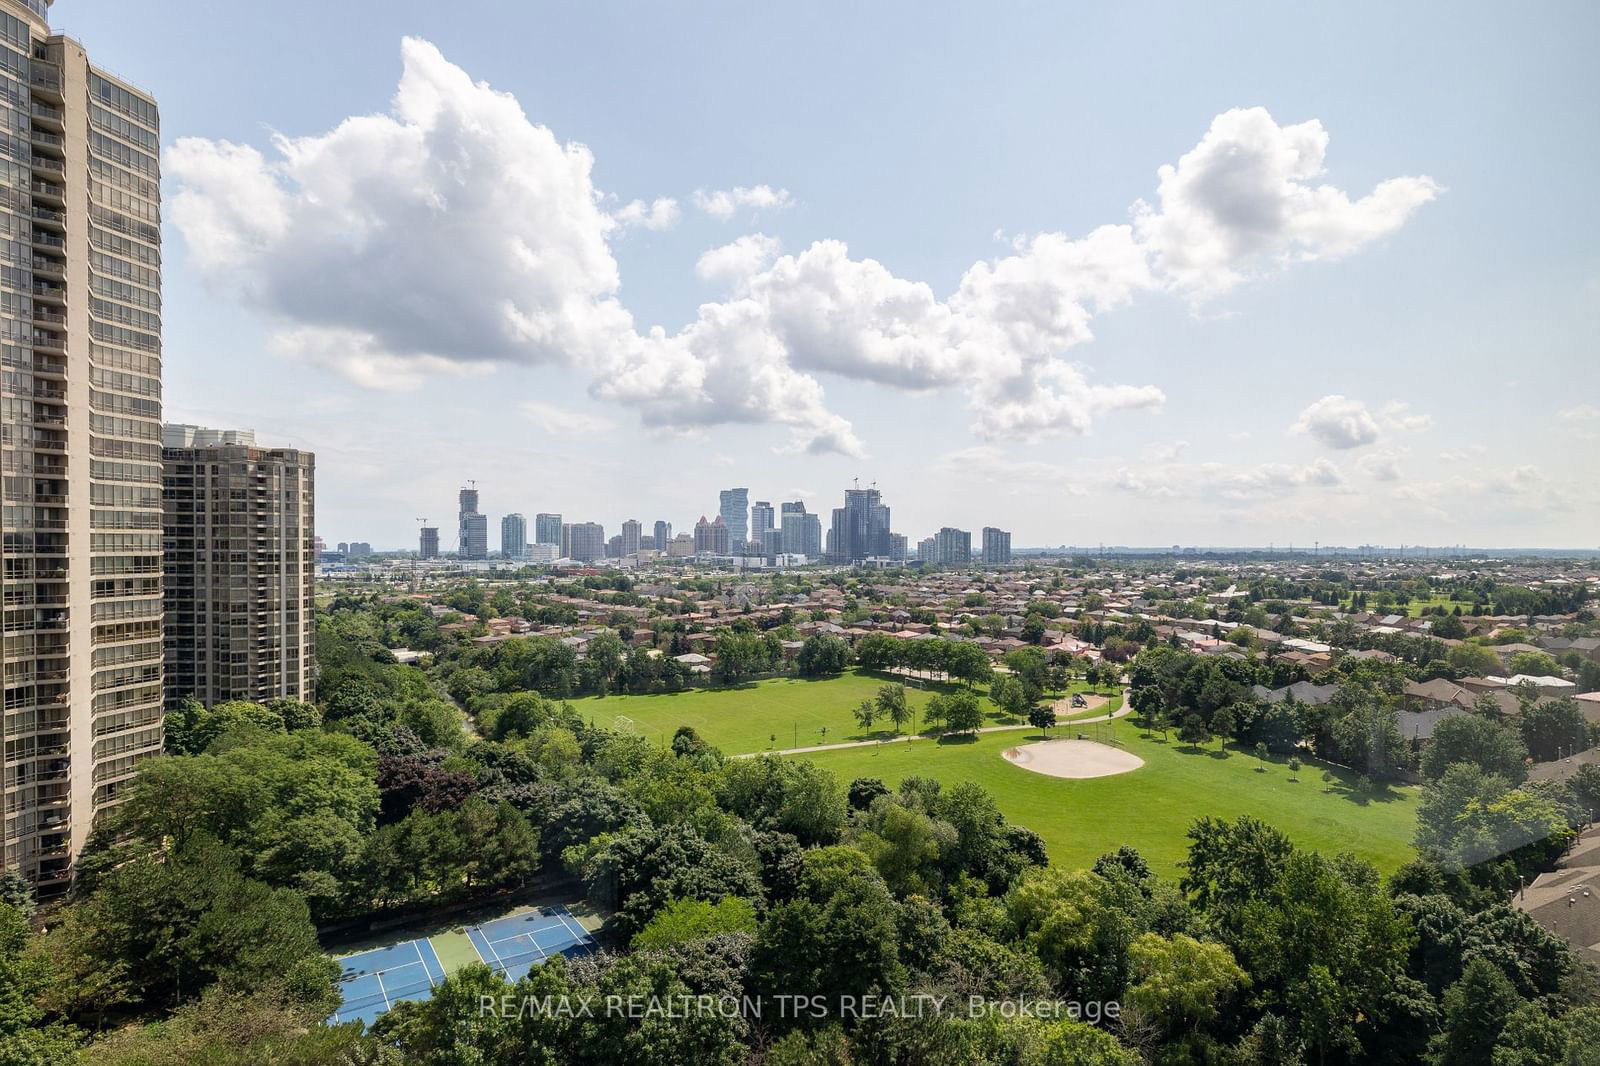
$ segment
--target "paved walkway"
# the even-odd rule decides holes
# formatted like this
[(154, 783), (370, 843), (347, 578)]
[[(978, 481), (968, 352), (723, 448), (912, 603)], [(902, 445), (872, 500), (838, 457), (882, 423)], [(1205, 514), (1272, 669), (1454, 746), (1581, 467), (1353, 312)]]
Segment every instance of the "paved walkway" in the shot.
[[(874, 746), (908, 741), (937, 740), (948, 734), (910, 734), (884, 740), (869, 740), (817, 745), (739, 754), (733, 758), (746, 758), (769, 754), (780, 755), (803, 754)], [(1126, 688), (1123, 692), (1123, 706), (1112, 714), (1061, 722), (1060, 726), (1072, 727), (1109, 721), (1122, 718), (1132, 713)], [(1022, 724), (982, 727), (975, 732), (982, 734), (1035, 729), (1031, 724)]]

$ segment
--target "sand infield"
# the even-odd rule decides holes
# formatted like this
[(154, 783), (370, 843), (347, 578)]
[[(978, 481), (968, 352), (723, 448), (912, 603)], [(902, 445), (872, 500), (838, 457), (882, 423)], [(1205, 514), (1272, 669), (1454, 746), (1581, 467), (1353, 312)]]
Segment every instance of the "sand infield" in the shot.
[(1129, 772), (1144, 765), (1144, 761), (1137, 756), (1115, 747), (1087, 740), (1061, 739), (1040, 742), (1013, 747), (1004, 751), (1004, 758), (1021, 768), (1055, 777), (1081, 779), (1109, 776)]

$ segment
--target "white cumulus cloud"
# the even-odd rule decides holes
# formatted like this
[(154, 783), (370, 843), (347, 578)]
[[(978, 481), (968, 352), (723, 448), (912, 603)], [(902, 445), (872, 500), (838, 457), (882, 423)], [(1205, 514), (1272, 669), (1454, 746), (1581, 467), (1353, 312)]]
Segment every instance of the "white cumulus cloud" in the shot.
[(614, 297), (620, 278), (605, 237), (611, 221), (600, 209), (590, 178), (592, 156), (581, 146), (561, 145), (547, 128), (530, 124), (513, 98), (474, 83), (426, 42), (408, 38), (402, 46), (403, 74), (390, 114), (349, 118), (321, 136), (275, 137), (276, 158), (270, 162), (252, 148), (194, 138), (179, 139), (168, 152), (167, 166), (177, 183), (171, 213), (204, 271), (266, 310), (309, 330), (356, 336), (369, 351), (470, 360), (564, 361), (592, 348), (597, 335), (629, 325)]
[(1342, 450), (1360, 447), (1374, 443), (1380, 437), (1378, 424), (1364, 404), (1341, 395), (1331, 394), (1318, 400), (1303, 410), (1298, 420), (1292, 427), (1293, 431), (1309, 435), (1327, 447)]
[(774, 189), (764, 183), (749, 187), (737, 187), (727, 190), (696, 190), (693, 196), (694, 205), (706, 213), (720, 219), (731, 219), (742, 207), (754, 210), (781, 209), (793, 206), (793, 199), (787, 189)]
[(780, 247), (778, 239), (759, 233), (743, 236), (725, 245), (711, 249), (702, 254), (696, 265), (696, 274), (708, 280), (742, 281), (758, 273), (770, 263)]
[(640, 228), (653, 231), (663, 231), (672, 228), (682, 218), (682, 212), (677, 200), (669, 197), (659, 197), (648, 203), (640, 199), (633, 200), (613, 212), (610, 218), (623, 229)]
[(1141, 238), (1152, 251), (1159, 272), (1176, 287), (1202, 297), (1219, 295), (1255, 273), (1295, 260), (1338, 258), (1398, 228), (1416, 208), (1436, 197), (1441, 187), (1429, 177), (1398, 177), (1383, 181), (1358, 200), (1332, 185), (1315, 183), (1323, 174), (1329, 136), (1319, 120), (1280, 126), (1264, 108), (1233, 109), (1216, 117), (1200, 143), (1176, 163), (1160, 167), (1156, 204), (1138, 204), (1135, 221)]
[[(274, 346), (377, 388), (411, 387), (438, 370), (480, 372), (497, 364), (556, 365), (586, 377), (593, 397), (635, 408), (645, 424), (677, 433), (735, 424), (787, 426), (792, 450), (863, 452), (852, 425), (829, 408), (821, 380), (841, 379), (901, 390), (960, 389), (969, 399), (974, 433), (992, 441), (1084, 433), (1109, 412), (1159, 409), (1167, 397), (1154, 385), (1110, 381), (1067, 355), (1093, 338), (1093, 319), (1158, 289), (1220, 292), (1270, 262), (1341, 255), (1392, 229), (1438, 189), (1426, 178), (1393, 178), (1359, 200), (1309, 180), (1320, 174), (1327, 138), (1317, 122), (1281, 127), (1260, 108), (1220, 115), (1197, 147), (1161, 172), (1156, 206), (1138, 205), (1133, 223), (1104, 225), (1080, 237), (1048, 232), (1015, 238), (1007, 255), (973, 263), (946, 296), (828, 238), (781, 256), (775, 239), (754, 233), (703, 254), (695, 270), (727, 290), (682, 328), (640, 327), (620, 299), (621, 275), (609, 241), (632, 228), (666, 229), (682, 212), (671, 198), (617, 202), (593, 184), (591, 152), (530, 120), (514, 98), (473, 80), (424, 40), (406, 39), (399, 86), (387, 113), (348, 118), (321, 135), (274, 137), (271, 153), (223, 141), (182, 138), (167, 151), (173, 220), (205, 275), (279, 325)], [(693, 206), (717, 218), (792, 204), (786, 189), (757, 185), (694, 193)], [(1377, 433), (1364, 409), (1344, 436)]]

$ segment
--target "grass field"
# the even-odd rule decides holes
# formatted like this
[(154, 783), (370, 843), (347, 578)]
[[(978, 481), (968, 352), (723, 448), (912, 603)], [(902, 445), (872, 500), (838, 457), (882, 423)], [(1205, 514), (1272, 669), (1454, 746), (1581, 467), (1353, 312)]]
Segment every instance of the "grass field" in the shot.
[[(1202, 750), (1145, 733), (1126, 718), (1115, 726), (1120, 745), (1146, 761), (1140, 769), (1116, 776), (1084, 780), (1055, 778), (1014, 766), (1001, 756), (1005, 748), (1039, 738), (1031, 732), (1019, 731), (940, 741), (898, 742), (874, 747), (798, 755), (832, 771), (843, 784), (858, 776), (877, 776), (892, 786), (909, 775), (931, 776), (948, 785), (969, 780), (986, 788), (1007, 818), (1040, 834), (1054, 863), (1080, 869), (1123, 843), (1134, 845), (1157, 870), (1172, 875), (1186, 852), (1185, 832), (1194, 819), (1206, 815), (1230, 818), (1249, 813), (1285, 832), (1297, 845), (1330, 854), (1347, 849), (1389, 873), (1412, 857), (1417, 791), (1399, 787), (1364, 796), (1357, 788), (1353, 774), (1306, 761), (1293, 783), (1283, 761), (1269, 757), (1266, 772), (1258, 772), (1254, 754), (1230, 748), (1224, 758), (1213, 744)], [(1072, 736), (1071, 728), (1054, 731), (1056, 736)]]
[[(732, 755), (829, 743), (890, 738), (895, 734), (891, 723), (880, 719), (871, 732), (862, 729), (852, 713), (862, 700), (873, 696), (888, 678), (852, 670), (838, 677), (818, 680), (779, 677), (730, 688), (693, 689), (677, 693), (588, 697), (569, 701), (581, 715), (599, 725), (611, 726), (619, 715), (632, 719), (634, 729), (649, 738), (666, 741), (681, 724), (693, 727), (703, 739)], [(908, 702), (916, 716), (907, 731), (922, 728), (922, 711), (933, 694), (948, 685), (922, 685), (906, 683)], [(1019, 724), (1022, 720), (1006, 715), (984, 695), (981, 699), (990, 725)], [(1076, 683), (1068, 691), (1088, 691), (1082, 683)]]
[[(1456, 600), (1443, 596), (1435, 596), (1424, 599), (1413, 599), (1403, 608), (1398, 605), (1386, 608), (1376, 606), (1376, 594), (1369, 593), (1367, 610), (1380, 615), (1393, 614), (1403, 614), (1419, 618), (1425, 608), (1444, 607), (1448, 611), (1460, 606), (1464, 615), (1470, 614), (1473, 604), (1469, 602)], [(1342, 609), (1350, 610), (1348, 599)]]

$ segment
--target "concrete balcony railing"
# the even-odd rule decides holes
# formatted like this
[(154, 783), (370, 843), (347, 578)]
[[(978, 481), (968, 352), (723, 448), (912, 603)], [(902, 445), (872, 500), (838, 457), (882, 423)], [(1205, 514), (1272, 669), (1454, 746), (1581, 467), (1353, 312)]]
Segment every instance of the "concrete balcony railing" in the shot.
[(55, 65), (36, 59), (30, 65), (30, 85), (38, 89), (60, 95), (63, 83), (60, 70)]

